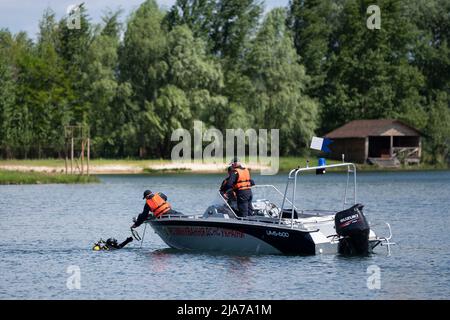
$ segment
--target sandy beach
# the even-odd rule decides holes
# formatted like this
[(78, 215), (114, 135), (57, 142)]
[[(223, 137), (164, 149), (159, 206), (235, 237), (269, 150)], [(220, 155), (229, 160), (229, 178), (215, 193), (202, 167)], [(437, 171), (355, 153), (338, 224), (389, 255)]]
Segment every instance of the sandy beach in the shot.
[[(221, 163), (198, 163), (168, 162), (154, 163), (154, 162), (146, 164), (144, 160), (142, 164), (91, 164), (89, 168), (89, 173), (94, 174), (135, 174), (153, 172), (184, 172), (182, 171), (197, 173), (222, 173), (226, 170), (227, 164)], [(0, 164), (0, 170), (9, 170), (27, 172), (33, 171), (36, 172), (59, 173), (65, 173), (65, 165), (51, 165), (19, 164)], [(267, 167), (257, 164), (249, 164), (248, 167), (253, 170), (258, 171)], [(73, 171), (79, 172), (79, 168)], [(70, 166), (68, 170), (70, 171)]]

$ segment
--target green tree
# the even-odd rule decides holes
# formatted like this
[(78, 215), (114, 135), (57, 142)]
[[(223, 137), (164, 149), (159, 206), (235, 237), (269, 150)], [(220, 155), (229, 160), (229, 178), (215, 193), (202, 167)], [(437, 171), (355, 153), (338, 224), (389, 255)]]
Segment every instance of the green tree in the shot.
[[(128, 21), (123, 43), (119, 51), (119, 60), (120, 82), (123, 83), (129, 83), (132, 93), (132, 99), (133, 109), (139, 110), (132, 116), (136, 121), (130, 120), (133, 122), (135, 137), (132, 145), (126, 147), (139, 150), (139, 156), (145, 156), (148, 154), (156, 156), (151, 149), (155, 145), (154, 141), (158, 141), (159, 135), (155, 133), (159, 125), (159, 117), (154, 112), (152, 103), (157, 97), (158, 90), (161, 85), (160, 75), (165, 71), (160, 69), (164, 67), (161, 61), (166, 50), (167, 32), (162, 25), (164, 15), (154, 0), (147, 0), (133, 13)], [(128, 85), (126, 84), (122, 88), (120, 92), (124, 93), (128, 92)], [(128, 100), (128, 97), (119, 98)], [(124, 126), (130, 128), (132, 126)]]
[(16, 87), (13, 75), (11, 56), (10, 51), (13, 39), (8, 31), (0, 30), (0, 147), (4, 156), (8, 158), (13, 157), (11, 147), (14, 143), (11, 134), (12, 117), (15, 104), (15, 99)]
[(24, 95), (28, 84), (28, 80), (23, 71), (23, 61), (27, 61), (32, 49), (32, 43), (25, 33), (21, 32), (14, 36), (7, 32), (1, 32), (2, 43), (1, 48), (3, 58), (2, 65), (2, 83), (5, 87), (3, 88), (2, 101), (3, 140), (7, 157), (28, 157), (33, 137), (31, 111), (26, 103), (26, 96)]
[(447, 162), (449, 157), (450, 149), (450, 94), (440, 91), (437, 97), (430, 107), (429, 115), (429, 119), (426, 130), (430, 138), (428, 141), (429, 145), (427, 148), (430, 152), (432, 157), (431, 162), (443, 164)]
[(246, 75), (251, 79), (254, 89), (248, 103), (251, 107), (251, 111), (254, 116), (255, 125), (261, 128), (280, 128), (281, 150), (284, 154), (295, 153), (307, 144), (313, 134), (317, 124), (317, 103), (310, 98), (305, 92), (309, 78), (305, 73), (304, 67), (299, 64), (292, 36), (285, 24), (286, 16), (286, 11), (280, 7), (269, 12), (251, 45), (248, 52)]
[(416, 34), (416, 28), (404, 13), (406, 3), (393, 0), (385, 0), (378, 3), (382, 13), (382, 24), (380, 30), (369, 30), (366, 26), (367, 15), (366, 10), (371, 1), (345, 1), (337, 31), (339, 35), (334, 46), (334, 50), (330, 57), (330, 66), (327, 72), (326, 80), (320, 91), (322, 106), (322, 131), (327, 131), (353, 119), (374, 118), (400, 118), (422, 130), (426, 124), (425, 101), (421, 93), (424, 88), (424, 77), (418, 69), (411, 65), (410, 58), (411, 54), (410, 45)]
[(200, 38), (207, 42), (210, 38), (213, 27), (214, 15), (216, 4), (216, 0), (177, 0), (165, 17), (164, 22), (167, 26), (169, 30), (173, 29), (175, 26), (186, 25), (190, 28), (195, 38)]
[(166, 48), (167, 32), (162, 26), (162, 22), (164, 15), (154, 0), (147, 0), (133, 13), (128, 22), (126, 31), (124, 36), (123, 45), (120, 50), (119, 62), (121, 80), (130, 82), (134, 90), (136, 99), (143, 109), (146, 101), (151, 101), (155, 99), (159, 80), (156, 76), (160, 73), (159, 66), (159, 62), (162, 58)]
[(227, 59), (232, 64), (239, 56), (249, 36), (256, 30), (263, 11), (263, 6), (261, 1), (251, 0), (228, 0), (224, 1), (218, 1), (215, 9), (217, 13), (214, 17), (211, 36), (213, 43), (213, 52), (220, 57)]
[(103, 24), (98, 31), (94, 34), (92, 42), (86, 55), (89, 62), (86, 68), (86, 74), (87, 80), (90, 85), (85, 92), (86, 100), (89, 105), (89, 123), (91, 130), (91, 134), (94, 138), (92, 143), (93, 149), (93, 156), (104, 154), (113, 155), (116, 143), (120, 143), (113, 138), (116, 130), (124, 124), (117, 121), (118, 111), (125, 106), (115, 103), (116, 96), (118, 88), (118, 82), (116, 69), (118, 64), (118, 50), (120, 43), (120, 23), (118, 19), (120, 11), (107, 13), (103, 18)]
[(223, 88), (223, 76), (220, 65), (207, 56), (205, 43), (200, 39), (196, 39), (187, 25), (173, 28), (168, 36), (167, 53), (161, 62), (163, 73), (160, 78), (165, 83), (158, 92), (158, 96), (154, 103), (154, 112), (160, 116), (159, 131), (161, 144), (160, 149), (162, 154), (170, 154), (170, 137), (173, 130), (182, 127), (186, 128), (191, 127), (193, 120), (201, 120), (208, 124), (221, 128), (225, 120), (226, 114), (227, 99), (217, 93)]
[(27, 104), (32, 112), (33, 124), (33, 144), (37, 149), (37, 156), (40, 157), (44, 155), (43, 147), (49, 149), (49, 152), (58, 152), (60, 155), (64, 148), (63, 127), (70, 122), (72, 115), (69, 103), (74, 97), (71, 84), (64, 70), (64, 62), (58, 54), (56, 50), (58, 39), (58, 25), (56, 21), (54, 12), (48, 9), (44, 13), (39, 25), (39, 31), (37, 43), (30, 54), (28, 62), (23, 67), (23, 74), (28, 77), (26, 95)]
[(208, 49), (216, 56), (222, 58), (222, 62), (232, 64), (236, 61), (242, 53), (242, 49), (249, 38), (256, 29), (263, 12), (263, 6), (261, 1), (249, 0), (227, 0), (223, 1), (211, 0), (177, 0), (167, 15), (165, 20), (169, 28), (185, 24), (191, 29), (195, 37), (201, 38), (207, 42)]
[(413, 64), (417, 66), (421, 71), (425, 75), (429, 94), (434, 90), (439, 90), (450, 91), (450, 21), (449, 17), (450, 7), (450, 2), (446, 0), (432, 0), (428, 1), (422, 0), (408, 1), (408, 17), (414, 22), (418, 29), (417, 35), (412, 52), (413, 58)]
[(178, 0), (167, 14), (160, 9), (155, 0), (147, 0), (127, 19), (123, 37), (119, 11), (106, 13), (101, 24), (92, 24), (85, 8), (81, 7), (81, 29), (68, 29), (66, 17), (57, 22), (54, 13), (48, 8), (39, 23), (39, 33), (35, 42), (22, 32), (13, 35), (6, 30), (0, 30), (0, 147), (2, 155), (8, 157), (34, 157), (62, 155), (64, 124), (90, 124), (93, 156), (114, 157), (168, 157), (171, 148), (170, 133), (178, 127), (191, 127), (194, 119), (218, 128), (280, 128), (282, 154), (297, 154), (306, 146), (317, 125), (322, 133), (354, 119), (369, 118), (398, 118), (425, 132), (426, 159), (438, 164), (449, 158), (450, 98), (450, 23), (448, 18), (449, 0), (381, 0), (377, 2), (381, 9), (381, 30), (370, 30), (366, 27), (368, 0), (291, 0), (287, 9), (276, 8), (263, 17), (263, 6), (260, 0)]
[(329, 61), (330, 57), (334, 50), (337, 34), (336, 30), (339, 25), (343, 4), (343, 0), (290, 0), (287, 23), (293, 34), (295, 46), (301, 62), (305, 66), (307, 74), (312, 78), (308, 90), (313, 96), (320, 97), (319, 89), (323, 86), (330, 65)]
[(93, 40), (93, 29), (86, 9), (82, 4), (80, 7), (80, 29), (70, 29), (67, 24), (67, 16), (60, 20), (57, 28), (58, 32), (56, 47), (56, 51), (61, 59), (64, 67), (65, 76), (71, 85), (71, 89), (73, 93), (72, 99), (69, 101), (71, 117), (71, 123), (88, 124), (89, 108), (88, 98), (85, 94), (86, 90), (91, 86), (86, 75), (88, 66), (90, 62), (86, 55)]
[(441, 163), (449, 159), (449, 152), (450, 144), (448, 138), (450, 127), (449, 115), (450, 113), (450, 22), (449, 18), (450, 6), (450, 2), (443, 0), (434, 0), (430, 1), (416, 0), (408, 3), (408, 15), (418, 28), (418, 34), (412, 50), (412, 63), (424, 74), (426, 83), (426, 90), (423, 91), (427, 99), (429, 117), (425, 130), (427, 137), (425, 145), (431, 156), (431, 161), (435, 163)]

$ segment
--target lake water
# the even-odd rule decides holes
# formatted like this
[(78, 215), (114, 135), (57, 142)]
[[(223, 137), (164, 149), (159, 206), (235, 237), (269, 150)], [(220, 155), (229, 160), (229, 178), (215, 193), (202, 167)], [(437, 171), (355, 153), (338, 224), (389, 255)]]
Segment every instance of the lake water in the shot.
[[(384, 220), (391, 224), (396, 244), (392, 249), (392, 256), (387, 256), (384, 248), (378, 248), (377, 253), (367, 257), (348, 258), (332, 255), (304, 257), (296, 256), (240, 256), (179, 252), (168, 248), (148, 226), (142, 249), (136, 241), (123, 249), (113, 252), (95, 252), (91, 250), (92, 244), (100, 238), (114, 237), (121, 241), (128, 237), (131, 218), (139, 213), (143, 208), (142, 191), (148, 188), (166, 193), (175, 209), (187, 213), (202, 213), (214, 197), (222, 176), (210, 175), (102, 176), (100, 184), (84, 185), (42, 185), (0, 186), (0, 299), (260, 299), (450, 299), (450, 171), (429, 172), (358, 173), (358, 202), (365, 204), (365, 213), (378, 234), (387, 234)], [(310, 208), (342, 208), (341, 197), (345, 180), (345, 175), (328, 173), (324, 176), (305, 176), (298, 194), (300, 206)], [(254, 176), (257, 184), (272, 183), (282, 188), (286, 178), (285, 174), (276, 176)], [(72, 274), (67, 272), (71, 265), (80, 270), (80, 289), (69, 289), (66, 282)], [(379, 289), (368, 289), (370, 270), (380, 270)]]

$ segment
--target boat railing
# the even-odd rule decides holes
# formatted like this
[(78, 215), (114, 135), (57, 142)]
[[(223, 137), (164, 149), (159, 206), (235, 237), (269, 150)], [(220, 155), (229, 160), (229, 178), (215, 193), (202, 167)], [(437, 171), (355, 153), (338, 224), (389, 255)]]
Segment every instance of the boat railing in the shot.
[[(231, 207), (228, 202), (219, 191), (219, 195), (222, 200), (228, 208), (232, 214), (235, 219), (243, 221), (259, 222), (264, 223), (281, 224), (279, 223), (281, 222), (276, 219), (269, 220), (267, 217), (260, 217), (256, 216), (246, 217), (237, 216), (235, 212)], [(275, 186), (271, 185), (260, 185), (256, 186), (256, 185), (251, 187), (254, 188), (271, 187), (277, 191), (282, 197), (283, 195)]]
[[(224, 203), (232, 214), (234, 218), (238, 219), (239, 220), (247, 220), (252, 221), (267, 222), (267, 218), (261, 217), (261, 219), (260, 220), (257, 216), (245, 217), (237, 216), (235, 212), (231, 207), (228, 202), (219, 191), (218, 193), (220, 198)], [(278, 188), (273, 185), (266, 184), (264, 185), (255, 185), (251, 187), (251, 189), (255, 189), (270, 188), (272, 189), (278, 194), (282, 197), (284, 197), (284, 195)], [(294, 205), (289, 199), (285, 199), (286, 201), (294, 207), (294, 209), (298, 211), (298, 210)], [(272, 221), (273, 223), (282, 224), (281, 220), (276, 220), (278, 221)], [(281, 217), (282, 213), (280, 210), (280, 215)]]
[(231, 207), (228, 202), (224, 197), (220, 191), (218, 191), (218, 194), (220, 198), (225, 204), (229, 210), (230, 212), (233, 216), (233, 218), (240, 219), (242, 218), (238, 216), (237, 216), (233, 209)]
[[(298, 168), (292, 169), (289, 173), (284, 194), (277, 188), (273, 185), (255, 185), (251, 189), (268, 187), (274, 189), (277, 193), (283, 197), (278, 220), (278, 224), (283, 224), (283, 217), (284, 207), (287, 202), (293, 207), (286, 210), (291, 210), (291, 228), (294, 228), (295, 212), (299, 214), (302, 212), (295, 205), (298, 177), (300, 173), (308, 171), (314, 171), (318, 169), (322, 169), (342, 167), (347, 167), (347, 179), (343, 202), (343, 209), (345, 209), (345, 205), (347, 204), (349, 183), (350, 183), (350, 174), (353, 173), (353, 201), (355, 205), (357, 200), (356, 177), (356, 167), (354, 163), (341, 163), (328, 165)], [(228, 202), (220, 192), (218, 192), (220, 198), (229, 210), (230, 214), (232, 214), (234, 219), (243, 220), (259, 221), (257, 217), (243, 217), (237, 216), (234, 210), (233, 210)], [(177, 215), (167, 215), (165, 218), (177, 217), (182, 218), (197, 218), (202, 216), (200, 215), (191, 215), (187, 216), (185, 215), (181, 216)], [(292, 196), (292, 201), (287, 196), (291, 181), (293, 181)]]
[[(342, 163), (327, 165), (309, 167), (309, 166), (301, 168), (300, 167), (293, 169), (289, 172), (284, 195), (281, 207), (281, 212), (283, 212), (285, 203), (288, 199), (287, 200), (287, 196), (289, 189), (290, 182), (293, 181), (292, 194), (292, 202), (290, 201), (292, 204), (296, 204), (297, 183), (299, 174), (303, 172), (310, 171), (314, 171), (322, 169), (342, 167), (347, 167), (347, 179), (346, 186), (344, 194), (343, 203), (343, 208), (344, 210), (347, 203), (349, 182), (350, 182), (350, 173), (354, 174), (353, 175), (353, 201), (355, 205), (357, 200), (356, 179), (356, 168), (355, 164), (343, 162)], [(291, 214), (291, 228), (294, 228), (294, 223), (295, 207), (296, 206), (292, 205)], [(281, 224), (282, 215), (281, 214), (279, 219)]]
[(284, 194), (277, 188), (273, 185), (269, 185), (268, 184), (264, 185), (256, 185), (252, 187), (252, 189), (263, 188), (271, 188), (275, 190), (282, 198), (283, 196), (283, 201), (285, 201), (289, 203), (295, 210), (299, 211), (298, 208), (296, 208), (292, 201), (291, 202), (288, 198), (284, 198)]

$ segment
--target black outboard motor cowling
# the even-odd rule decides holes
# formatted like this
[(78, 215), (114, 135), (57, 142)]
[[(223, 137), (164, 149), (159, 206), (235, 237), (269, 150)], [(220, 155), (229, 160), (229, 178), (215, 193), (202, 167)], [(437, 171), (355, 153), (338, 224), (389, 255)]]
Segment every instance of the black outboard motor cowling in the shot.
[(346, 255), (364, 255), (369, 253), (369, 235), (370, 227), (362, 211), (363, 205), (361, 204), (356, 204), (350, 208), (335, 214), (335, 228), (338, 235), (342, 237), (339, 242), (339, 253)]

